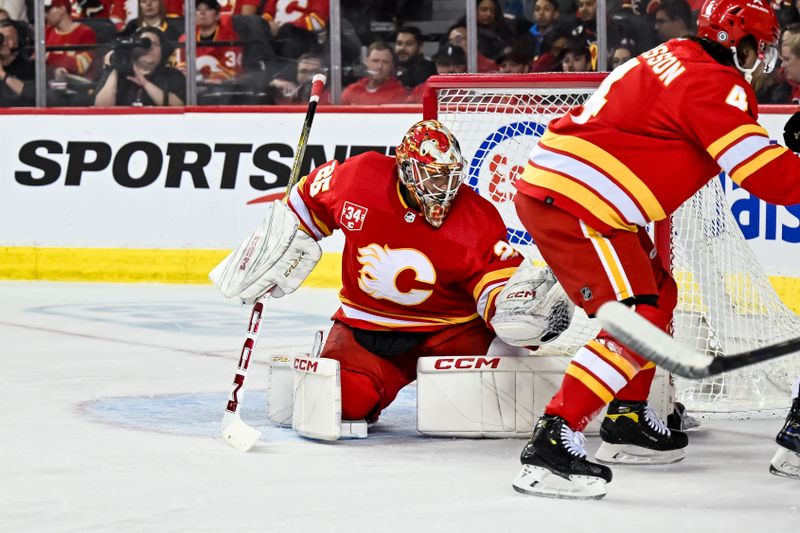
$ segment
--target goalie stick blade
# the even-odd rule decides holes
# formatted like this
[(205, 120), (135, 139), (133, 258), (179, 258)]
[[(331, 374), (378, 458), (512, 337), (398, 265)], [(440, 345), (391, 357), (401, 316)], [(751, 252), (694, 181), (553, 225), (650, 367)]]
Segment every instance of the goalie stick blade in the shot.
[(699, 353), (683, 345), (624, 304), (617, 302), (608, 302), (600, 307), (596, 315), (605, 330), (615, 338), (619, 343), (670, 372), (686, 378), (697, 379), (712, 375), (712, 364), (716, 361), (714, 357)]
[(260, 438), (261, 432), (246, 424), (239, 415), (226, 412), (223, 419), (222, 425), (221, 436), (224, 441), (231, 446), (243, 452), (247, 452)]

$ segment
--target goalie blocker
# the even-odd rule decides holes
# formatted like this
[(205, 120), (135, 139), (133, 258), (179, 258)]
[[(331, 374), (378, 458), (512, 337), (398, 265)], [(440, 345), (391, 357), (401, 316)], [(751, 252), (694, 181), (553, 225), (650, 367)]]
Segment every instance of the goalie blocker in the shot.
[[(420, 433), (433, 436), (471, 438), (527, 438), (561, 380), (570, 358), (559, 356), (465, 356), (419, 357), (417, 368), (417, 428)], [(318, 440), (336, 440), (340, 438), (363, 438), (367, 436), (366, 421), (341, 421), (341, 391), (338, 360), (314, 357), (275, 355), (269, 359), (268, 417), (273, 424), (292, 428), (301, 436)], [(663, 418), (672, 412), (674, 404), (674, 388), (668, 373), (657, 372), (648, 402)], [(590, 433), (598, 433), (600, 416), (586, 430)]]

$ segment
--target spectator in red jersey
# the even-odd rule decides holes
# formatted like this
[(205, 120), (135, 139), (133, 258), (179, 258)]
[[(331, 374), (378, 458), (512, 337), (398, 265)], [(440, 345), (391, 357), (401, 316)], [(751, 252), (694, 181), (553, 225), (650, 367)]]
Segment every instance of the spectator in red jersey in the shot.
[[(460, 47), (467, 55), (467, 30), (465, 26), (457, 23), (448, 30), (447, 35), (449, 44)], [(497, 72), (497, 65), (490, 59), (478, 51), (477, 64), (478, 72), (482, 73)]]
[(405, 88), (394, 76), (395, 64), (393, 51), (387, 44), (381, 41), (376, 41), (369, 46), (366, 61), (367, 75), (359, 81), (347, 86), (342, 93), (342, 104), (353, 105), (372, 105), (404, 102), (407, 98), (408, 94)]
[[(217, 0), (197, 0), (195, 9), (197, 46), (196, 53), (196, 62), (198, 78), (206, 82), (219, 82), (233, 79), (241, 73), (243, 45), (204, 46), (205, 43), (211, 43), (219, 41), (240, 41), (239, 36), (234, 28), (231, 14), (220, 14), (221, 7)], [(177, 60), (177, 67), (185, 73), (185, 55), (179, 47), (176, 54)], [(180, 37), (180, 42), (186, 42), (186, 35)]]
[(126, 0), (79, 0), (73, 5), (72, 16), (77, 19), (84, 18), (105, 18), (109, 19), (114, 23), (118, 30), (122, 29), (128, 17), (126, 6)]
[(0, 44), (0, 107), (23, 106), (33, 106), (35, 102), (35, 68), (33, 62), (26, 55), (21, 53), (19, 23), (11, 20), (1, 20), (0, 25), (0, 36), (2, 36), (2, 44)]
[[(45, 21), (47, 26), (45, 40), (47, 47), (60, 47), (72, 45), (93, 45), (97, 43), (95, 32), (87, 26), (74, 21), (71, 15), (72, 4), (70, 0), (45, 0), (44, 5), (46, 14)], [(65, 80), (68, 74), (81, 77), (87, 76), (91, 67), (94, 55), (91, 49), (76, 49), (63, 51), (47, 51), (46, 56), (46, 62), (48, 69), (52, 71), (52, 77), (57, 80)]]
[[(182, 106), (185, 101), (186, 79), (179, 70), (167, 66), (167, 61), (173, 51), (173, 45), (167, 41), (162, 32), (156, 28), (144, 27), (136, 31), (134, 37), (142, 40), (147, 39), (150, 43), (134, 48), (131, 54), (131, 64), (126, 64), (111, 57), (95, 93), (95, 105), (104, 107), (109, 106)], [(112, 54), (122, 53), (116, 51)]]
[(178, 41), (184, 30), (170, 24), (167, 18), (167, 9), (165, 0), (137, 0), (138, 12), (135, 19), (129, 21), (119, 34), (127, 36), (131, 35), (138, 29), (144, 27), (154, 27), (160, 30), (170, 42), (174, 43)]
[(654, 23), (656, 32), (660, 42), (664, 42), (670, 39), (683, 37), (693, 33), (693, 17), (691, 8), (685, 0), (662, 0), (655, 12), (655, 18)]

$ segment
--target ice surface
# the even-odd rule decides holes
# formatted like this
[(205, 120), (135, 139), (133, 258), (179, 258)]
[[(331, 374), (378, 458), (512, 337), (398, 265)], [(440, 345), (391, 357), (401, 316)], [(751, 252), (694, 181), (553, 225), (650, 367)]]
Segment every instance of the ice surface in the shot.
[[(415, 433), (415, 387), (406, 388), (365, 440), (319, 444), (296, 437), (290, 430), (269, 427), (265, 420), (266, 355), (274, 352), (297, 353), (310, 349), (314, 330), (326, 327), (336, 304), (335, 290), (306, 289), (266, 305), (264, 328), (244, 396), (243, 419), (264, 431), (261, 440), (245, 455), (215, 439), (250, 310), (226, 301), (209, 286), (76, 284), (1, 282), (0, 287), (0, 404), (3, 410), (0, 438), (0, 531), (149, 532), (439, 532), (717, 532), (797, 531), (800, 520), (800, 482), (771, 476), (767, 470), (780, 420), (706, 421), (700, 431), (693, 432), (685, 461), (668, 467), (617, 467), (605, 500), (577, 502), (541, 499), (517, 494), (511, 489), (523, 440), (469, 440), (428, 438)], [(589, 438), (590, 453), (599, 445), (598, 438)]]

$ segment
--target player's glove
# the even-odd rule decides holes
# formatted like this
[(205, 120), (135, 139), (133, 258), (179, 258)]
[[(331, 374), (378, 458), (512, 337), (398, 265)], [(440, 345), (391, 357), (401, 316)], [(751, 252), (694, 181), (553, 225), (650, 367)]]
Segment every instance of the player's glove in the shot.
[(800, 152), (800, 110), (791, 116), (786, 123), (784, 129), (784, 140), (787, 148), (794, 152)]

